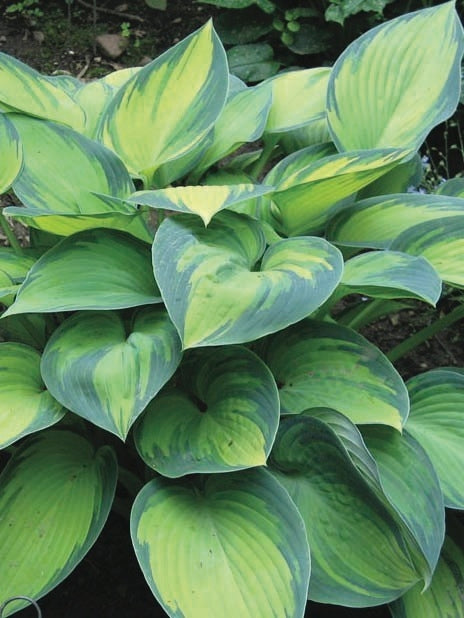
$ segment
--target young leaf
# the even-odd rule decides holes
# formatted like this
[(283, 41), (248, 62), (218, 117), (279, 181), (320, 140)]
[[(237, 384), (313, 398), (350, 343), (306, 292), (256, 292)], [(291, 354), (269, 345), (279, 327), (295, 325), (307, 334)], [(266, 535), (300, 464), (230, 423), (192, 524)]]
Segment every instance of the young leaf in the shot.
[(422, 446), (430, 458), (437, 472), (443, 492), (445, 505), (451, 508), (464, 509), (464, 484), (463, 479), (464, 455), (462, 447), (464, 436), (464, 423), (462, 411), (464, 403), (464, 374), (457, 368), (431, 370), (412, 378), (407, 384), (411, 401), (411, 409), (410, 416), (406, 424), (406, 429)]
[(464, 199), (445, 196), (422, 194), (402, 194), (388, 195), (362, 200), (346, 208), (332, 219), (327, 229), (327, 237), (334, 243), (346, 246), (365, 247), (381, 249), (389, 248), (395, 239), (404, 231), (423, 222), (464, 215)]
[(348, 328), (325, 322), (306, 320), (262, 341), (258, 352), (272, 372), (279, 387), (282, 414), (298, 414), (309, 408), (328, 407), (343, 413), (355, 423), (367, 423), (384, 424), (400, 430), (405, 423), (409, 410), (409, 402), (406, 388), (400, 376), (380, 350), (356, 332)]
[(289, 492), (305, 522), (312, 558), (312, 572), (309, 591), (309, 599), (321, 602), (359, 607), (378, 605), (397, 598), (420, 578), (411, 560), (408, 548), (398, 526), (389, 509), (355, 467), (343, 445), (330, 427), (318, 419), (305, 416), (283, 418), (272, 452), (270, 464), (273, 475)]
[(34, 348), (18, 343), (0, 343), (0, 448), (4, 448), (18, 440), (22, 437), (50, 426), (58, 422), (66, 412), (45, 388), (40, 372), (40, 355)]
[(175, 477), (198, 472), (226, 472), (265, 464), (275, 437), (279, 420), (279, 401), (277, 387), (269, 370), (259, 358), (244, 347), (219, 347), (212, 350), (195, 350), (181, 366), (181, 378), (177, 380), (175, 388), (166, 389), (153, 400), (135, 428), (134, 437), (139, 453), (146, 463), (164, 476)]
[(464, 217), (448, 217), (443, 219), (421, 223), (406, 230), (393, 241), (391, 248), (398, 251), (403, 251), (409, 254), (422, 256), (429, 261), (445, 283), (464, 288), (464, 272), (462, 266), (464, 259)]
[[(148, 245), (126, 234), (112, 230), (97, 229), (80, 232), (63, 240), (44, 254), (32, 267), (19, 291), (15, 302), (3, 315), (37, 312), (71, 311), (81, 309), (117, 309), (161, 302), (161, 298), (157, 289), (150, 266), (150, 254)], [(53, 297), (49, 292), (53, 288)]]
[(347, 288), (347, 292), (363, 294), (377, 298), (393, 299), (398, 298), (415, 298), (434, 305), (440, 297), (442, 287), (441, 280), (437, 272), (426, 259), (416, 257), (397, 251), (370, 251), (354, 257), (346, 261), (342, 281), (342, 285)]
[(228, 85), (228, 72), (225, 52), (210, 23), (207, 24), (147, 65), (127, 81), (118, 91), (109, 104), (102, 116), (99, 132), (100, 139), (123, 159), (130, 170), (150, 181), (155, 170), (162, 164), (186, 154), (196, 146), (213, 126), (221, 111), (226, 100)]
[(124, 440), (132, 424), (175, 371), (181, 359), (181, 345), (176, 331), (164, 309), (147, 307), (136, 313), (127, 331), (120, 316), (113, 312), (79, 312), (70, 317), (53, 333), (44, 351), (41, 368), (43, 378), (53, 396), (70, 410), (93, 423), (115, 434)]
[[(38, 599), (55, 587), (71, 572), (87, 553), (97, 538), (107, 518), (113, 499), (117, 476), (117, 464), (113, 451), (106, 446), (96, 450), (91, 443), (82, 437), (69, 431), (50, 430), (29, 438), (15, 453), (0, 476), (0, 576), (2, 584), (0, 588), (0, 605), (9, 598), (19, 594)], [(8, 616), (27, 605), (23, 600), (7, 606), (4, 615)]]
[(235, 473), (194, 477), (185, 481), (171, 481), (159, 477), (146, 484), (136, 499), (131, 516), (131, 534), (136, 554), (145, 577), (153, 593), (171, 618), (204, 618), (209, 615), (225, 618), (268, 618), (272, 616), (304, 617), (309, 574), (309, 553), (303, 522), (287, 492), (263, 468)]
[(200, 216), (206, 227), (217, 212), (243, 202), (257, 198), (273, 191), (273, 187), (246, 183), (232, 185), (220, 185), (216, 186), (208, 185), (172, 187), (154, 191), (140, 191), (133, 194), (127, 201), (133, 203), (147, 206), (158, 209), (165, 209), (179, 212), (195, 214)]
[[(417, 150), (430, 130), (453, 113), (459, 101), (463, 44), (462, 26), (454, 9), (455, 1), (401, 16), (368, 31), (350, 45), (335, 63), (329, 80), (327, 109), (329, 125), (334, 142), (340, 151), (396, 147)], [(427, 71), (419, 70), (427, 65)]]
[[(246, 342), (279, 330), (290, 324), (300, 320), (323, 303), (331, 294), (341, 278), (342, 262), (340, 252), (322, 239), (305, 237), (283, 240), (274, 244), (263, 254), (265, 244), (262, 230), (258, 222), (233, 212), (223, 211), (217, 215), (206, 230), (196, 217), (188, 215), (166, 219), (159, 228), (153, 246), (153, 260), (155, 276), (170, 316), (177, 328), (185, 348)], [(259, 270), (254, 265), (262, 258)]]

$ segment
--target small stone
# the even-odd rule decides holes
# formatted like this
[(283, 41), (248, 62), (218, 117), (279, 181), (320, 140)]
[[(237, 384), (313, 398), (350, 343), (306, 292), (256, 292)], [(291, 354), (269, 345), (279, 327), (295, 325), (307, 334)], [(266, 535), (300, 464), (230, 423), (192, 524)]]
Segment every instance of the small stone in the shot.
[(2, 35), (0, 37), (0, 44), (2, 44), (6, 42), (7, 40), (6, 36)]
[(171, 23), (175, 24), (177, 23), (181, 23), (182, 19), (181, 17), (176, 17), (178, 18), (173, 19)]
[(33, 38), (37, 43), (41, 44), (44, 42), (45, 38), (45, 34), (41, 31), (38, 30), (33, 32)]
[(110, 34), (106, 33), (108, 34), (103, 34), (96, 37), (96, 42), (99, 47), (104, 55), (111, 59), (117, 59), (123, 54), (127, 47), (129, 42), (127, 37), (123, 37), (122, 35), (118, 34)]

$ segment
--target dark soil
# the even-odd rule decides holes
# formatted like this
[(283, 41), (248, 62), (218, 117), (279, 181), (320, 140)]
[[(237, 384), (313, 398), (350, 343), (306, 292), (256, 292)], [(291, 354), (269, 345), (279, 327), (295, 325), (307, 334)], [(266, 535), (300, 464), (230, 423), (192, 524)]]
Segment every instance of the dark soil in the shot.
[[(42, 0), (43, 17), (16, 14), (4, 15), (4, 10), (14, 2), (7, 0), (0, 0), (0, 50), (12, 55), (48, 74), (67, 72), (86, 79), (99, 76), (121, 67), (142, 64), (155, 57), (216, 15), (214, 7), (181, 0), (168, 0), (167, 10), (163, 12), (148, 8), (143, 0), (119, 1), (99, 0), (97, 7), (117, 11), (117, 15), (98, 10), (95, 20), (91, 0), (69, 2), (69, 12), (65, 0)], [(154, 618), (167, 616), (151, 594), (138, 565), (130, 541), (128, 520), (113, 512), (96, 544), (68, 579), (39, 602), (45, 618)], [(445, 366), (464, 366), (464, 325), (459, 323), (425, 343), (395, 364), (405, 379), (434, 367)], [(364, 329), (363, 334), (386, 352), (410, 334), (422, 328), (442, 314), (450, 311), (456, 301), (444, 299), (436, 310), (420, 308), (403, 310)], [(349, 609), (309, 603), (307, 614), (319, 618), (334, 616), (338, 618), (386, 618), (390, 615), (386, 607), (363, 609)], [(117, 61), (107, 60), (95, 46), (95, 36), (100, 33), (120, 33), (124, 27), (129, 34), (129, 47)], [(463, 172), (462, 152), (447, 161), (449, 177)], [(31, 608), (15, 614), (20, 618), (35, 618), (37, 612)], [(437, 131), (438, 145), (432, 142), (431, 149), (440, 154), (443, 149), (440, 143), (442, 128)]]

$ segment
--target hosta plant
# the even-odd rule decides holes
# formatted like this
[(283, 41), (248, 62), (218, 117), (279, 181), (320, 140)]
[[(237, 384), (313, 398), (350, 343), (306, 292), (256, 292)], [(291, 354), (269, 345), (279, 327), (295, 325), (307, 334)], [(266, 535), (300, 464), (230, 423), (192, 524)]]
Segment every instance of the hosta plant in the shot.
[[(68, 576), (96, 540), (114, 503), (124, 510), (118, 483), (134, 494), (129, 524), (134, 550), (152, 592), (170, 617), (302, 618), (307, 600), (362, 608), (389, 603), (394, 618), (463, 616), (464, 549), (460, 527), (450, 511), (464, 508), (464, 370), (439, 368), (404, 381), (388, 358), (357, 331), (366, 322), (410, 302), (435, 305), (443, 285), (459, 288), (464, 286), (464, 199), (460, 195), (411, 193), (419, 168), (417, 150), (432, 127), (453, 113), (459, 98), (463, 34), (452, 1), (386, 22), (354, 42), (332, 67), (286, 72), (251, 89), (230, 75), (223, 48), (210, 22), (142, 69), (121, 70), (86, 85), (68, 76), (45, 77), (10, 56), (0, 55), (0, 183), (10, 202), (0, 220), (12, 246), (0, 249), (0, 292), (4, 310), (0, 323), (0, 441), (7, 461), (0, 477), (0, 605), (15, 596), (39, 599)], [(4, 215), (29, 227), (30, 245), (18, 244)], [(5, 617), (28, 604), (20, 600), (5, 604)], [(360, 302), (343, 310), (348, 295)]]

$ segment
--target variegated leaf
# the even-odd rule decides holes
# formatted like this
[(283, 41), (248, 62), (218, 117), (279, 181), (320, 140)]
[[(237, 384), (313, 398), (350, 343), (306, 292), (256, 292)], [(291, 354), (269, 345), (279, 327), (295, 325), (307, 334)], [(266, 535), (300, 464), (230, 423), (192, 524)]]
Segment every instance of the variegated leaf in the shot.
[(5, 111), (18, 111), (30, 115), (62, 123), (74, 127), (78, 130), (84, 125), (85, 119), (84, 111), (80, 107), (63, 88), (55, 84), (53, 80), (42, 75), (37, 71), (15, 58), (0, 52), (0, 110)]
[(40, 372), (40, 355), (34, 348), (18, 343), (0, 343), (0, 448), (4, 448), (18, 440), (22, 437), (57, 423), (63, 416), (65, 411), (62, 407), (45, 388)]
[(445, 195), (464, 198), (464, 177), (457, 177), (440, 184), (436, 191), (436, 194)]
[(98, 136), (104, 143), (118, 153), (131, 171), (144, 177), (148, 183), (157, 168), (162, 164), (182, 156), (197, 146), (215, 123), (226, 100), (229, 80), (225, 52), (210, 22), (154, 60), (129, 79), (118, 91), (102, 115)]
[(242, 183), (233, 185), (217, 185), (181, 186), (152, 191), (138, 191), (128, 198), (128, 202), (147, 206), (154, 208), (194, 214), (200, 216), (206, 227), (215, 214), (224, 209), (249, 200), (255, 200), (261, 196), (272, 192), (274, 188), (269, 186)]
[(164, 309), (148, 307), (136, 313), (127, 326), (121, 316), (114, 312), (78, 312), (62, 323), (49, 340), (42, 356), (41, 370), (44, 381), (52, 395), (67, 408), (82, 417), (124, 439), (135, 420), (176, 370), (181, 358), (181, 345), (176, 331)]
[(150, 253), (148, 245), (126, 234), (112, 230), (97, 229), (83, 231), (66, 238), (43, 255), (30, 270), (18, 293), (15, 302), (3, 316), (24, 313), (39, 312), (71, 311), (81, 309), (117, 309), (161, 302), (161, 298), (155, 283), (150, 265)]
[(400, 376), (385, 356), (363, 337), (351, 329), (333, 324), (311, 320), (306, 320), (264, 340), (258, 349), (260, 355), (271, 370), (279, 387), (282, 414), (298, 414), (309, 408), (328, 407), (343, 413), (355, 423), (365, 423), (385, 424), (400, 430), (406, 421), (409, 410), (409, 402), (406, 388)]
[(283, 133), (323, 119), (326, 115), (326, 97), (328, 80), (332, 69), (323, 67), (294, 71), (286, 71), (266, 81), (272, 88), (272, 103), (266, 127), (266, 133)]
[(175, 477), (193, 473), (226, 472), (265, 464), (274, 440), (279, 420), (279, 399), (276, 384), (269, 370), (257, 356), (245, 348), (236, 346), (192, 351), (182, 365), (175, 387), (165, 389), (151, 403), (134, 430), (134, 439), (140, 455), (148, 465), (164, 476)]
[(177, 328), (185, 348), (246, 342), (279, 330), (290, 324), (300, 320), (323, 303), (330, 295), (340, 280), (342, 268), (341, 254), (323, 239), (306, 237), (283, 240), (274, 244), (265, 252), (264, 235), (259, 223), (243, 215), (227, 211), (218, 214), (206, 230), (197, 218), (187, 215), (165, 219), (158, 230), (153, 246), (153, 260), (155, 276), (170, 316)]
[(434, 369), (417, 376), (407, 382), (411, 403), (410, 416), (406, 424), (406, 429), (421, 445), (430, 457), (439, 477), (444, 496), (445, 505), (452, 508), (464, 509), (464, 478), (462, 473), (464, 466), (464, 452), (462, 447), (464, 439), (464, 418), (462, 413), (464, 402), (464, 373), (458, 369)]
[(399, 527), (389, 508), (355, 467), (342, 443), (332, 429), (321, 420), (307, 416), (283, 418), (270, 458), (270, 468), (274, 476), (287, 490), (304, 519), (312, 555), (312, 571), (309, 592), (309, 599), (321, 602), (358, 607), (377, 605), (393, 600), (421, 578), (412, 561), (408, 547)]
[[(113, 499), (117, 476), (117, 463), (113, 451), (108, 447), (96, 448), (86, 439), (69, 431), (52, 430), (43, 432), (28, 439), (15, 453), (0, 476), (0, 595), (0, 605), (12, 596), (24, 595), (37, 600), (58, 585), (76, 566), (83, 558), (96, 540), (107, 518)], [(27, 606), (27, 602), (19, 601), (8, 605), (3, 615), (8, 616)]]
[(405, 193), (419, 186), (424, 174), (424, 169), (422, 159), (418, 153), (404, 163), (400, 163), (391, 170), (370, 184), (359, 191), (357, 195), (358, 200), (382, 195), (386, 195), (396, 193)]
[(138, 561), (152, 592), (171, 618), (204, 618), (209, 615), (224, 618), (268, 618), (272, 616), (302, 618), (305, 608), (310, 566), (308, 546), (302, 519), (286, 491), (263, 468), (236, 473), (201, 476), (173, 481), (158, 477), (145, 486), (136, 499), (131, 516), (131, 535)]
[[(21, 169), (23, 162), (23, 151), (19, 136), (14, 126), (10, 121), (8, 115), (0, 113), (0, 155), (2, 163), (0, 169), (0, 194), (4, 193), (10, 188)], [(0, 81), (1, 79), (1, 69), (0, 71)]]
[(395, 239), (404, 231), (420, 223), (456, 216), (464, 216), (464, 199), (446, 196), (418, 194), (402, 194), (388, 195), (362, 200), (348, 207), (334, 217), (327, 229), (327, 237), (334, 243), (347, 246), (376, 248), (381, 249), (389, 248)]
[[(441, 5), (401, 16), (368, 31), (350, 45), (335, 63), (330, 77), (328, 89), (328, 122), (334, 141), (340, 151), (396, 147), (417, 150), (430, 130), (453, 113), (459, 101), (461, 74), (461, 59), (464, 49), (462, 27), (454, 8), (454, 2), (447, 2)], [(422, 71), (417, 67), (425, 67), (428, 71)]]
[[(357, 190), (365, 186), (397, 165), (400, 160), (404, 158), (404, 151), (391, 149), (353, 152), (326, 156), (322, 159), (306, 164), (307, 153), (305, 149), (289, 156), (293, 173), (289, 173), (288, 163), (285, 159), (275, 167), (285, 169), (284, 177), (280, 183), (273, 183), (276, 187), (272, 198), (278, 208), (278, 214), (274, 217), (277, 221), (277, 229), (289, 236), (321, 232), (327, 221), (340, 207), (341, 201), (355, 194)], [(316, 146), (308, 148), (311, 153), (323, 147)], [(279, 168), (272, 173), (280, 176)], [(266, 177), (265, 182), (270, 182)]]
[(464, 217), (447, 217), (447, 218), (421, 223), (406, 230), (393, 241), (391, 248), (398, 251), (403, 251), (409, 254), (422, 256), (430, 262), (445, 283), (455, 286), (464, 287), (464, 271), (463, 267), (464, 257)]
[(346, 261), (342, 280), (342, 284), (348, 293), (357, 293), (379, 298), (393, 299), (398, 298), (415, 298), (434, 305), (440, 297), (442, 286), (440, 277), (435, 269), (425, 258), (415, 257), (399, 251), (370, 251), (357, 256)]

